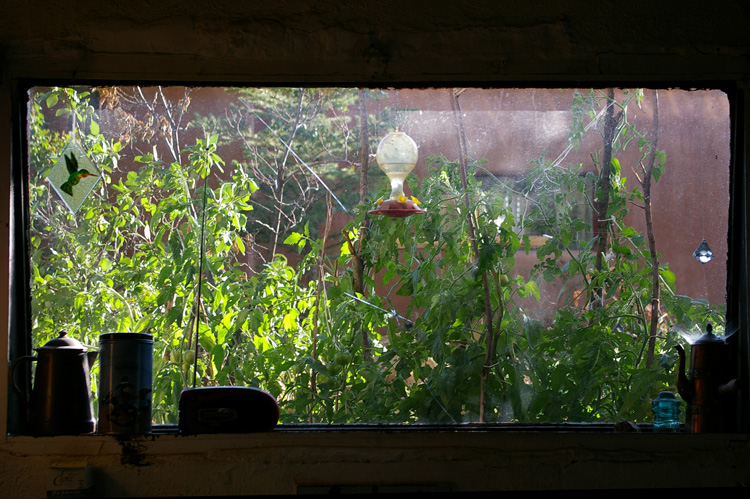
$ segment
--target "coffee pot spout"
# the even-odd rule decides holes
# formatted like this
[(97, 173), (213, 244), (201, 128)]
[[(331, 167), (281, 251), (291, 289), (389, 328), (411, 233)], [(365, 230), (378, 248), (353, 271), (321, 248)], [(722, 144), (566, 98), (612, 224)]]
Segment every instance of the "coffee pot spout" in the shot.
[(676, 385), (679, 393), (683, 400), (687, 401), (688, 403), (693, 400), (695, 390), (694, 383), (686, 377), (686, 357), (684, 349), (680, 344), (675, 345), (679, 358), (678, 373)]

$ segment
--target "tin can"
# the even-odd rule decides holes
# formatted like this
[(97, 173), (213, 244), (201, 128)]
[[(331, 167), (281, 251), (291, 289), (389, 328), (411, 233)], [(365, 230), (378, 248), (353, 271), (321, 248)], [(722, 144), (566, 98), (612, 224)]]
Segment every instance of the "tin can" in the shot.
[(152, 379), (153, 357), (153, 340), (151, 335), (142, 333), (108, 333), (100, 335), (100, 346), (99, 416), (98, 432), (105, 434), (146, 434), (151, 432), (152, 416)]

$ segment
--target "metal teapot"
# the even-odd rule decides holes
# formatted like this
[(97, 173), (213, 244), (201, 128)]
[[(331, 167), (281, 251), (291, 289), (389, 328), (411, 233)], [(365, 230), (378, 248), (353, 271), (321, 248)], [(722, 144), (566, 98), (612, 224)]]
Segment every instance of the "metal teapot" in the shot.
[(677, 382), (678, 392), (688, 405), (686, 416), (686, 425), (691, 433), (703, 433), (727, 431), (727, 413), (725, 406), (724, 394), (736, 391), (736, 380), (728, 380), (727, 367), (729, 363), (729, 349), (724, 340), (714, 335), (712, 324), (707, 324), (706, 333), (691, 344), (690, 372), (686, 375), (685, 368), (685, 351), (681, 345), (676, 345), (679, 357), (679, 368)]
[(88, 351), (79, 341), (67, 337), (67, 332), (61, 331), (59, 337), (51, 340), (42, 347), (35, 349), (38, 355), (20, 357), (11, 364), (9, 376), (13, 388), (24, 398), (25, 396), (15, 383), (13, 376), (14, 371), (21, 362), (37, 360), (37, 365), (30, 401), (30, 429), (34, 435), (74, 435), (93, 432), (95, 425), (91, 396), (90, 367), (97, 355), (97, 351)]

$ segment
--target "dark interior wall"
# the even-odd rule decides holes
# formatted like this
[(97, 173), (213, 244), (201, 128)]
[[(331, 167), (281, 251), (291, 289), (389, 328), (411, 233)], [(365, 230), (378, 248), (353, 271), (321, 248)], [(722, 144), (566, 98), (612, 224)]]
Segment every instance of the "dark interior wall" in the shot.
[[(0, 200), (0, 262), (9, 254), (12, 90), (20, 79), (35, 78), (62, 82), (123, 81), (246, 83), (356, 83), (378, 85), (462, 83), (485, 84), (632, 83), (698, 86), (725, 81), (744, 92), (748, 82), (750, 8), (745, 1), (565, 2), (550, 0), (527, 2), (475, 1), (381, 1), (313, 2), (306, 0), (251, 2), (221, 0), (52, 2), (3, 0), (0, 18)], [(100, 495), (223, 494), (293, 492), (299, 484), (446, 484), (455, 490), (731, 486), (750, 480), (750, 455), (747, 435), (718, 436), (588, 435), (456, 435), (439, 433), (412, 435), (268, 435), (256, 439), (162, 438), (128, 444), (104, 437), (32, 439), (0, 437), (0, 485), (5, 493), (19, 497), (42, 497), (52, 465), (76, 460), (96, 466)], [(5, 435), (7, 375), (0, 371), (0, 435)], [(0, 286), (0, 325), (8, 330), (8, 286)], [(9, 267), (1, 266), (0, 282), (9, 283)], [(144, 457), (142, 461), (127, 461), (128, 452)], [(7, 351), (7, 337), (0, 334), (0, 349)], [(746, 276), (737, 274), (729, 278), (746, 281)]]
[(748, 6), (740, 0), (717, 2), (638, 1), (625, 3), (541, 0), (524, 2), (482, 0), (465, 2), (429, 1), (348, 2), (291, 0), (272, 2), (187, 1), (75, 2), (62, 3), (34, 0), (27, 2), (4, 2), (0, 33), (6, 75), (94, 78), (129, 78), (240, 81), (311, 81), (379, 83), (452, 81), (642, 80), (711, 79), (717, 76), (736, 77), (746, 73)]

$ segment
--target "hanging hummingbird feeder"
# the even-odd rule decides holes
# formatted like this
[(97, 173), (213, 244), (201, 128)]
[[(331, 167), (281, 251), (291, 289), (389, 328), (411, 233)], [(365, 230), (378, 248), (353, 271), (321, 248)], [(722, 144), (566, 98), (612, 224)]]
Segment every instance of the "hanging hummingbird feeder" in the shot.
[(413, 139), (403, 132), (397, 130), (385, 136), (378, 145), (376, 159), (380, 167), (390, 180), (391, 184), (391, 194), (387, 200), (379, 199), (377, 203), (377, 208), (368, 213), (375, 215), (381, 215), (393, 218), (402, 218), (417, 214), (425, 214), (426, 210), (419, 208), (420, 201), (414, 196), (407, 197), (404, 192), (405, 179), (414, 168), (416, 164), (418, 156), (417, 146)]

